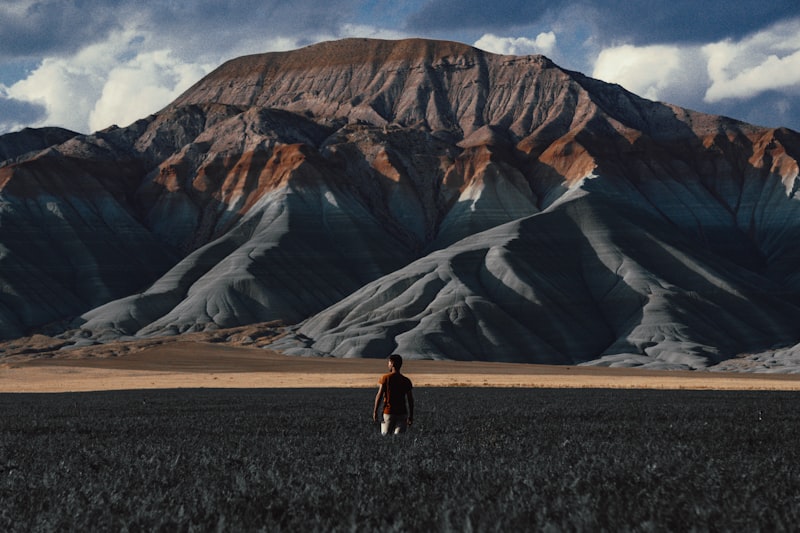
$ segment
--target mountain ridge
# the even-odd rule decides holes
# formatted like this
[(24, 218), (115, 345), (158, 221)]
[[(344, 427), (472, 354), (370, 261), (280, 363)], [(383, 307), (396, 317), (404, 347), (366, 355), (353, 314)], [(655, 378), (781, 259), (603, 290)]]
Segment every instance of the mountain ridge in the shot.
[(0, 299), (0, 335), (10, 339), (49, 325), (61, 339), (78, 344), (226, 328), (261, 322), (294, 324), (274, 346), (290, 354), (382, 357), (396, 349), (411, 357), (598, 364), (663, 368), (706, 368), (748, 360), (748, 367), (766, 369), (765, 359), (792, 371), (800, 330), (800, 254), (792, 244), (800, 235), (796, 198), (800, 135), (788, 129), (769, 129), (643, 99), (621, 88), (558, 67), (543, 56), (499, 56), (457, 43), (416, 39), (399, 41), (349, 39), (283, 52), (247, 56), (224, 63), (159, 112), (127, 126), (76, 137), (0, 165), (0, 278), (8, 289)]

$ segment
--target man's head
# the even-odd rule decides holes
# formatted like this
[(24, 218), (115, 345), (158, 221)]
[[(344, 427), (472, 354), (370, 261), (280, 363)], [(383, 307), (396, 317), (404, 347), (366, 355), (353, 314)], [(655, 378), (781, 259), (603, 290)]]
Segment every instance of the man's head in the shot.
[(401, 356), (397, 354), (391, 354), (388, 359), (390, 363), (391, 363), (393, 368), (399, 371), (401, 369), (403, 362), (403, 360)]

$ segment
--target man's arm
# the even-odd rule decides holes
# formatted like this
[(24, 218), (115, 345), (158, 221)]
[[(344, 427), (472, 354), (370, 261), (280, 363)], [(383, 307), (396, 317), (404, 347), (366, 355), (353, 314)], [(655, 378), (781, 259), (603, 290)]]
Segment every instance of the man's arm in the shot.
[(380, 406), (385, 390), (385, 384), (379, 384), (379, 389), (377, 394), (375, 398), (373, 414), (373, 421), (378, 423), (378, 415)]
[(413, 394), (412, 390), (408, 390), (407, 397), (409, 412), (407, 420), (407, 425), (411, 425), (413, 421), (414, 409), (414, 401)]

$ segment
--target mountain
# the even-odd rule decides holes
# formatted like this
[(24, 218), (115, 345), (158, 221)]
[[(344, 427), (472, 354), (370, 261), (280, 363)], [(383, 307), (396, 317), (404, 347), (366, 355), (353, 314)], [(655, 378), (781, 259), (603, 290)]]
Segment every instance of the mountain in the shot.
[(223, 64), (158, 113), (127, 126), (71, 138), (0, 163), (0, 335), (8, 339), (43, 330), (75, 344), (220, 329), (265, 322), (286, 324), (285, 334), (271, 345), (290, 354), (380, 358), (396, 350), (410, 357), (678, 368), (793, 369), (800, 332), (800, 218), (796, 198), (800, 134), (787, 129), (768, 129), (640, 98), (622, 88), (562, 69), (543, 56), (500, 56), (457, 43), (414, 39), (399, 41), (348, 39), (291, 51), (242, 57)]
[(23, 158), (25, 155), (34, 153), (55, 145), (63, 143), (79, 134), (75, 132), (61, 128), (49, 127), (45, 128), (26, 128), (21, 131), (7, 134), (0, 136), (0, 161), (5, 162), (19, 158)]

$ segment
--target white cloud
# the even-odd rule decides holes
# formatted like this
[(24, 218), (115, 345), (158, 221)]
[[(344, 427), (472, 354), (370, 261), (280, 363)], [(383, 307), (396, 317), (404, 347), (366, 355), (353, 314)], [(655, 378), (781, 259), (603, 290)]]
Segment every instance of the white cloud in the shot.
[(697, 95), (707, 84), (705, 73), (705, 64), (696, 48), (660, 45), (637, 47), (629, 45), (624, 45), (602, 50), (598, 56), (592, 76), (605, 81), (618, 84), (635, 93), (648, 99), (675, 102), (683, 101)]
[(37, 125), (61, 126), (82, 132), (89, 132), (115, 124), (126, 125), (159, 109), (209, 70), (211, 66), (179, 62), (166, 50), (146, 51), (147, 35), (128, 30), (114, 33), (105, 41), (87, 46), (72, 56), (47, 58), (26, 78), (8, 87), (7, 92), (10, 97), (44, 106), (47, 115)]
[(9, 132), (23, 129), (26, 125), (39, 119), (44, 115), (44, 111), (40, 106), (27, 101), (21, 101), (9, 96), (7, 88), (4, 84), (0, 83), (0, 135)]
[(204, 75), (211, 70), (211, 65), (188, 64), (177, 61), (168, 50), (159, 50), (140, 54), (130, 60), (112, 68), (106, 75), (99, 98), (90, 112), (88, 118), (88, 125), (91, 131), (99, 130), (113, 124), (125, 126), (164, 107)]
[[(164, 107), (223, 61), (246, 54), (292, 49), (301, 46), (297, 39), (282, 37), (267, 39), (257, 36), (244, 36), (225, 47), (215, 47), (213, 52), (203, 49), (193, 56), (180, 41), (162, 33), (153, 33), (132, 22), (131, 27), (112, 33), (104, 40), (88, 45), (72, 55), (47, 57), (25, 78), (4, 89), (3, 100), (30, 104), (44, 109), (44, 117), (29, 126), (59, 126), (86, 133), (96, 131), (114, 124), (125, 126)], [(392, 39), (405, 36), (401, 33), (370, 26), (349, 24), (341, 27), (338, 35), (324, 34), (311, 38), (304, 36), (304, 43), (356, 36)]]
[(703, 46), (702, 51), (707, 60), (708, 74), (712, 82), (705, 93), (705, 101), (711, 103), (730, 98), (750, 98), (766, 91), (779, 91), (800, 92), (800, 19), (796, 19), (773, 26), (737, 42), (728, 40)]
[(337, 36), (331, 36), (327, 38), (322, 38), (319, 40), (327, 40), (350, 37), (357, 37), (392, 40), (407, 38), (409, 35), (404, 32), (362, 24), (343, 24)]
[(797, 120), (797, 98), (800, 93), (800, 18), (774, 25), (735, 41), (731, 39), (698, 45), (616, 46), (599, 51), (593, 67), (593, 77), (619, 84), (639, 95), (699, 110), (736, 117), (753, 123), (792, 126)]
[(474, 43), (476, 47), (489, 52), (506, 55), (517, 55), (540, 54), (548, 55), (553, 53), (556, 43), (556, 36), (553, 31), (539, 33), (535, 39), (531, 39), (523, 37), (500, 37), (490, 33), (485, 34)]
[(46, 117), (39, 125), (45, 124), (65, 127), (85, 132), (88, 124), (85, 120), (99, 95), (104, 74), (112, 66), (107, 48), (93, 44), (71, 58), (47, 58), (42, 61), (41, 65), (26, 78), (8, 87), (9, 96), (18, 100), (28, 101), (43, 105), (46, 111)]

